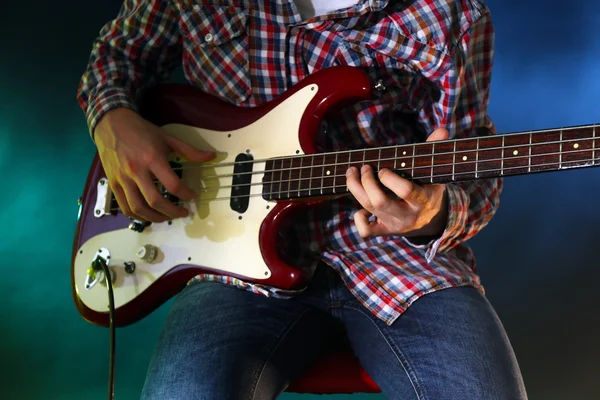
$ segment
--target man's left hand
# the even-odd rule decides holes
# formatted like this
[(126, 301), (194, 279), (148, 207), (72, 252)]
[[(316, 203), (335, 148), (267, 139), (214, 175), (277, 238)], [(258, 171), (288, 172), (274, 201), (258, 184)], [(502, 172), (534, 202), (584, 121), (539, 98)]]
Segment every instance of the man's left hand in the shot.
[[(429, 184), (421, 186), (401, 177), (388, 169), (381, 169), (378, 173), (379, 181), (396, 195), (386, 193), (375, 178), (373, 170), (370, 166), (366, 165), (361, 168), (360, 174), (356, 167), (349, 168), (347, 172), (347, 187), (363, 208), (355, 214), (354, 219), (360, 236), (364, 238), (376, 236), (393, 235), (399, 235), (407, 237), (428, 237), (439, 236), (445, 229), (448, 215), (446, 185), (442, 184)], [(448, 130), (441, 128), (434, 131), (426, 141), (433, 141), (444, 140), (448, 138)]]

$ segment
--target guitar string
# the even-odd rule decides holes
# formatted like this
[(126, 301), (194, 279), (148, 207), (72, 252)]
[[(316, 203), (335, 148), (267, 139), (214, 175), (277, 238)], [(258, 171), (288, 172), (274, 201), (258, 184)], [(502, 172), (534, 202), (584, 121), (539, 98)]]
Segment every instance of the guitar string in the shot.
[[(220, 186), (193, 186), (192, 189), (197, 189), (201, 193), (208, 193), (212, 191), (217, 190), (239, 187), (257, 186), (267, 184), (282, 184), (303, 181), (310, 181), (310, 179), (301, 177), (302, 173), (311, 169), (321, 169), (330, 166), (334, 166), (337, 173), (337, 166), (356, 166), (363, 165), (362, 161), (324, 165), (316, 165), (303, 167), (275, 169), (236, 174), (208, 175), (201, 178), (200, 182), (215, 181), (221, 178), (233, 177), (234, 175), (270, 173), (275, 174), (276, 172), (289, 171), (290, 175), (289, 179), (243, 184)], [(449, 167), (453, 165), (460, 166), (502, 161), (520, 161), (543, 157), (559, 155), (571, 155), (593, 151), (593, 149), (583, 149), (579, 150), (546, 153), (529, 155), (515, 156), (485, 159), (471, 160), (451, 163), (435, 164), (432, 168), (438, 168)], [(424, 169), (430, 170), (433, 165), (422, 165), (419, 166), (396, 168), (395, 171), (413, 171)], [(336, 178), (336, 177), (345, 176), (345, 174), (323, 175), (316, 175), (311, 178), (314, 180)], [(367, 160), (370, 162), (391, 162), (398, 159), (394, 158), (383, 158), (379, 160)], [(299, 175), (292, 178), (291, 174), (293, 170), (300, 170)], [(422, 178), (431, 177), (431, 174), (422, 175)], [(153, 183), (160, 183), (157, 179)], [(567, 162), (577, 162), (577, 160)], [(437, 173), (432, 176), (437, 177)], [(534, 164), (533, 167), (539, 164)]]
[[(200, 164), (196, 164), (184, 167), (173, 168), (174, 171), (182, 171), (202, 169), (214, 169), (233, 166), (237, 164), (253, 163), (256, 164), (268, 161), (281, 160), (279, 161), (296, 160), (311, 157), (323, 157), (332, 156), (337, 153), (318, 153), (300, 156), (281, 157), (259, 160), (242, 161), (238, 163)], [(520, 148), (530, 148), (555, 144), (574, 142), (580, 143), (592, 140), (600, 140), (600, 137), (596, 138), (573, 139), (543, 143), (515, 145), (500, 147), (493, 147), (480, 149), (462, 150), (437, 153), (433, 154), (434, 157), (439, 157), (447, 155), (458, 155), (469, 154), (475, 152), (482, 153), (487, 151), (510, 150)], [(270, 172), (276, 172), (287, 171), (293, 169), (309, 170), (312, 166), (300, 167), (292, 166), (290, 161), (290, 165), (279, 169), (265, 170), (259, 170), (235, 174), (233, 173), (212, 175), (207, 178), (226, 178), (228, 177), (259, 174)], [(370, 162), (377, 162), (391, 160), (409, 160), (421, 157), (431, 157), (431, 154), (413, 155), (406, 155), (405, 158), (401, 157), (367, 160)], [(595, 145), (594, 148), (548, 153), (526, 155), (529, 157), (538, 157), (546, 155), (563, 154), (571, 154), (579, 152), (595, 150)], [(359, 163), (359, 161), (351, 161), (351, 156), (348, 162), (340, 162), (331, 164), (313, 165), (312, 168), (333, 167), (342, 166), (351, 163)], [(340, 152), (337, 154), (354, 152), (358, 153), (370, 151), (378, 151), (377, 147), (368, 149), (345, 151)], [(396, 147), (383, 147), (380, 149), (392, 149)], [(153, 183), (160, 183), (157, 179)], [(432, 168), (429, 164), (428, 168)]]
[[(202, 199), (198, 201), (198, 205), (207, 204), (216, 201), (229, 200), (239, 198), (247, 198), (262, 197), (263, 193), (254, 194), (222, 197), (211, 199)], [(278, 192), (270, 192), (271, 197), (270, 201), (285, 200), (294, 200), (294, 197), (274, 199), (274, 195), (290, 194), (290, 191), (280, 191)], [(348, 191), (347, 185), (336, 185), (334, 180), (334, 185), (321, 188), (324, 189), (332, 189), (343, 188), (343, 190)], [(453, 174), (445, 174), (437, 175), (438, 178), (455, 176), (460, 175), (472, 174), (472, 172), (459, 173), (461, 172)], [(585, 159), (581, 160), (565, 162), (568, 163), (576, 162), (583, 163), (591, 162), (590, 166), (595, 165), (595, 159)], [(527, 169), (529, 166), (518, 166), (505, 168), (502, 171), (507, 171), (523, 169)], [(309, 192), (319, 189), (299, 189), (291, 191), (295, 193), (302, 192)], [(497, 169), (490, 169), (486, 170), (481, 170), (477, 172), (480, 174), (484, 174), (488, 172), (497, 172)], [(537, 167), (552, 166), (556, 165), (557, 163), (536, 164)], [(567, 167), (566, 169), (574, 169), (586, 166), (585, 164), (571, 167)], [(113, 207), (109, 208), (109, 212), (120, 210), (120, 207)], [(174, 203), (179, 205), (187, 203), (186, 201), (179, 201)], [(328, 193), (328, 195), (344, 194), (342, 193)], [(539, 173), (544, 171), (535, 171)]]
[[(504, 136), (513, 138), (519, 136), (525, 136), (535, 134), (550, 133), (554, 134), (566, 131), (577, 130), (593, 129), (594, 133), (594, 137), (588, 138), (563, 140), (534, 144), (537, 145), (547, 145), (579, 140), (591, 140), (600, 139), (595, 137), (595, 130), (600, 124), (594, 124), (575, 127), (525, 132), (518, 132), (509, 134), (453, 139), (449, 141), (443, 141), (443, 143), (448, 143), (483, 140), (490, 139), (500, 139)], [(212, 166), (224, 167), (239, 164), (265, 162), (272, 160), (299, 159), (319, 155), (334, 155), (335, 153), (320, 153), (316, 154), (306, 154), (291, 156), (283, 156), (266, 159), (249, 160), (245, 161), (216, 164), (209, 164)], [(346, 153), (358, 153), (371, 150), (382, 150), (396, 148), (412, 148), (423, 147), (434, 142), (419, 142), (421, 143), (408, 144), (393, 146), (384, 146), (365, 149), (342, 150), (336, 153), (341, 154)], [(534, 146), (529, 143), (528, 144), (489, 148), (490, 149), (481, 149), (481, 151), (515, 147), (528, 146)], [(197, 164), (188, 168), (203, 168), (206, 164)], [(454, 151), (444, 153), (439, 153), (442, 154), (454, 153)], [(175, 168), (174, 170), (183, 169), (181, 168)], [(461, 150), (464, 151), (474, 151), (472, 150)]]

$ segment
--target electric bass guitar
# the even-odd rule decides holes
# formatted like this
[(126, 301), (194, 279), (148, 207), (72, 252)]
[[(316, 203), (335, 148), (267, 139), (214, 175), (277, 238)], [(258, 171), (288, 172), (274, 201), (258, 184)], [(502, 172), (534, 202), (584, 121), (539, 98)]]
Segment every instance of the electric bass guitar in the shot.
[(206, 163), (192, 164), (174, 157), (170, 162), (173, 168), (187, 185), (200, 193), (197, 200), (182, 203), (158, 185), (164, 196), (190, 210), (190, 216), (162, 223), (145, 224), (125, 217), (119, 210), (97, 154), (93, 161), (82, 196), (73, 248), (71, 279), (74, 299), (81, 316), (93, 324), (109, 326), (107, 289), (103, 270), (94, 266), (99, 258), (108, 266), (113, 283), (116, 326), (128, 325), (144, 317), (181, 290), (192, 277), (200, 273), (228, 275), (247, 281), (287, 289), (301, 289), (310, 281), (313, 269), (298, 269), (278, 249), (278, 234), (292, 215), (318, 203), (349, 194), (344, 173), (348, 167), (369, 164), (376, 169), (388, 168), (419, 183), (446, 183), (594, 166), (600, 164), (600, 138), (596, 137), (596, 125), (558, 129), (327, 153), (316, 153), (315, 139), (325, 114), (339, 106), (371, 98), (375, 93), (373, 83), (363, 71), (350, 67), (332, 67), (313, 74), (274, 100), (254, 108), (239, 108), (187, 85), (169, 84), (158, 86), (145, 95), (139, 111), (145, 118), (198, 149), (216, 152), (217, 158)]

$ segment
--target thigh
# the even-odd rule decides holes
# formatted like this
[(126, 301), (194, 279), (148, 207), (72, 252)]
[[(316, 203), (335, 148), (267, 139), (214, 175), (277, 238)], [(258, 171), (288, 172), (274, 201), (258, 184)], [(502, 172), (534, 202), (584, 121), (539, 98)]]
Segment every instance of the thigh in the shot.
[(293, 300), (285, 300), (265, 297), (222, 284), (211, 282), (200, 282), (186, 287), (176, 298), (168, 315), (150, 364), (142, 394), (142, 399), (272, 399), (279, 394), (317, 358), (323, 346), (329, 318), (327, 314)]
[(502, 324), (489, 302), (480, 292), (470, 287), (460, 287), (441, 290), (424, 296), (412, 304), (407, 311), (390, 326), (377, 319), (357, 303), (350, 303), (344, 309), (344, 319), (352, 345), (363, 366), (390, 399), (406, 399), (519, 400), (527, 398), (517, 361)]

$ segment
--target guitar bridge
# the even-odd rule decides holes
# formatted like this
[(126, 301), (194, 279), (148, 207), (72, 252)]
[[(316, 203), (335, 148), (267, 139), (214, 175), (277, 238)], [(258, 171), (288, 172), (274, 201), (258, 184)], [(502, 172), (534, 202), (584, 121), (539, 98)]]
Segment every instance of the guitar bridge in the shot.
[[(180, 200), (178, 197), (168, 192), (166, 188), (161, 184), (159, 183), (157, 186), (160, 193), (163, 197), (172, 202), (176, 204), (178, 204)], [(169, 163), (171, 167), (177, 176), (181, 179), (182, 179), (182, 164), (180, 163), (175, 162), (171, 161)]]
[(94, 217), (100, 218), (106, 215), (110, 215), (113, 201), (112, 191), (111, 190), (107, 178), (103, 177), (98, 181), (97, 186), (97, 194), (96, 201), (94, 209)]

